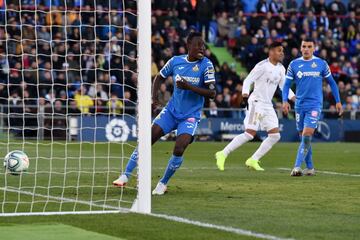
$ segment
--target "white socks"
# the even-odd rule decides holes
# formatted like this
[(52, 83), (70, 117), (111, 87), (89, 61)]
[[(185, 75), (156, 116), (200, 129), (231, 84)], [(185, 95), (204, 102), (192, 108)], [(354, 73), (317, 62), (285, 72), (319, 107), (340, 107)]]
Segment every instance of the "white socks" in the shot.
[(223, 149), (223, 153), (227, 156), (233, 151), (235, 150), (242, 145), (247, 142), (252, 140), (253, 138), (254, 137), (250, 134), (246, 132), (243, 133), (237, 136)]
[(268, 137), (262, 142), (260, 146), (257, 150), (252, 156), (251, 158), (255, 160), (258, 160), (266, 154), (272, 147), (275, 144), (280, 140), (280, 133), (274, 133), (272, 134), (268, 134)]

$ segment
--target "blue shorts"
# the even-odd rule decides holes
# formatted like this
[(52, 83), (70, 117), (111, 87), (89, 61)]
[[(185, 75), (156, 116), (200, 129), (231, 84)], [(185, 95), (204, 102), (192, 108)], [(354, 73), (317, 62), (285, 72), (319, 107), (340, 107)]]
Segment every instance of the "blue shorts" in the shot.
[(306, 109), (308, 110), (296, 109), (295, 112), (296, 122), (296, 126), (298, 131), (302, 131), (305, 127), (310, 128), (316, 129), (318, 125), (318, 122), (320, 118), (321, 112), (321, 110), (319, 109), (313, 108), (315, 109)]
[(177, 131), (177, 136), (181, 135), (182, 134), (188, 134), (192, 136), (194, 136), (196, 130), (199, 122), (199, 120), (193, 117), (188, 118), (184, 119), (179, 119), (175, 118), (171, 112), (168, 109), (164, 108), (163, 109), (154, 120), (153, 123), (154, 124), (158, 125), (163, 131), (164, 135), (165, 135), (176, 129)]

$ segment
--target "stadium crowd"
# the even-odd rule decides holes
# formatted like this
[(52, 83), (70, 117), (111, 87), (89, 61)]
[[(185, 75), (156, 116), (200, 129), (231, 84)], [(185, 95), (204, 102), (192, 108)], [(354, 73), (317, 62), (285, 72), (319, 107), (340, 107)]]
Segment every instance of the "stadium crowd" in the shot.
[[(153, 54), (153, 74), (157, 71), (172, 54), (181, 54), (185, 52), (184, 43), (184, 37), (191, 27), (202, 30), (207, 41), (215, 46), (226, 47), (235, 59), (239, 60), (249, 72), (255, 64), (265, 58), (268, 52), (268, 46), (274, 41), (281, 41), (285, 47), (285, 58), (283, 63), (285, 67), (295, 58), (300, 56), (299, 47), (302, 39), (310, 36), (317, 41), (316, 55), (327, 60), (334, 77), (338, 84), (342, 102), (346, 110), (345, 117), (355, 117), (355, 110), (360, 111), (360, 86), (359, 81), (360, 63), (360, 4), (356, 1), (350, 1), (346, 6), (342, 1), (336, 0), (326, 4), (324, 0), (313, 1), (305, 0), (300, 4), (294, 0), (283, 1), (279, 0), (258, 0), (256, 6), (256, 12), (244, 12), (245, 1), (211, 1), (207, 0), (187, 1), (160, 1), (153, 3), (154, 14), (152, 18), (153, 42), (154, 49)], [(226, 63), (221, 64), (208, 49), (206, 54), (215, 64), (217, 72), (217, 88), (218, 92), (215, 102), (206, 103), (210, 110), (204, 114), (214, 117), (233, 116), (228, 112), (217, 111), (218, 108), (239, 108), (241, 104), (242, 77), (236, 72), (233, 63)], [(324, 82), (324, 108), (330, 111), (324, 115), (330, 118), (337, 117), (335, 111), (335, 103), (328, 86)], [(274, 103), (280, 113), (280, 96), (278, 92)], [(171, 91), (170, 81), (166, 90)]]
[[(2, 4), (0, 14), (0, 100), (3, 105), (11, 107), (6, 111), (22, 114), (36, 113), (41, 105), (61, 113), (77, 114), (82, 113), (124, 113), (133, 114), (136, 101), (137, 70), (136, 55), (136, 1), (125, 1), (125, 13), (122, 5), (124, 1), (84, 0), (53, 1), (41, 0), (34, 10), (32, 0), (7, 0), (6, 9)], [(360, 117), (354, 110), (360, 110), (360, 86), (359, 82), (360, 60), (360, 4), (356, 1), (350, 0), (347, 6), (338, 0), (326, 4), (324, 0), (313, 1), (305, 0), (301, 2), (293, 0), (258, 0), (255, 12), (244, 12), (246, 1), (236, 0), (221, 1), (217, 0), (152, 0), (153, 12), (151, 20), (152, 30), (152, 78), (156, 75), (161, 68), (171, 56), (186, 53), (185, 40), (188, 33), (193, 29), (202, 30), (207, 43), (224, 48), (249, 71), (256, 63), (266, 57), (269, 44), (273, 41), (282, 41), (286, 51), (284, 63), (285, 68), (291, 60), (299, 56), (299, 46), (302, 38), (311, 37), (317, 41), (317, 55), (327, 60), (340, 89), (341, 100), (346, 110), (354, 112), (345, 113), (345, 117)], [(214, 63), (217, 74), (217, 95), (215, 101), (205, 103), (209, 110), (204, 112), (204, 117), (238, 117), (230, 111), (220, 111), (219, 108), (240, 108), (242, 100), (241, 94), (244, 75), (236, 72), (234, 63), (221, 63), (208, 47), (205, 54)], [(160, 87), (159, 102), (165, 105), (172, 93), (172, 79), (170, 78)], [(328, 86), (324, 83), (324, 109), (334, 110), (334, 102)], [(18, 108), (25, 105), (35, 105), (35, 108)], [(276, 94), (279, 100), (273, 103), (279, 108), (280, 94)], [(326, 117), (335, 117), (336, 113), (328, 112)]]

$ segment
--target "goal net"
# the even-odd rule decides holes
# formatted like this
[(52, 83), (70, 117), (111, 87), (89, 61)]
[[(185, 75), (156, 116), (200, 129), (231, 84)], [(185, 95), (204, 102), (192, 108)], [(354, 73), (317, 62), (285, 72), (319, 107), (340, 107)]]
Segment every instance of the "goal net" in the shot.
[[(22, 150), (29, 156), (30, 166), (27, 172), (16, 176), (0, 171), (0, 215), (59, 214), (69, 214), (118, 212), (130, 209), (142, 212), (150, 212), (150, 135), (150, 60), (150, 2), (142, 0), (124, 0), (120, 1), (102, 0), (81, 1), (73, 0), (18, 0), (14, 1), (1, 1), (0, 22), (0, 153), (3, 157), (12, 150)], [(111, 183), (123, 171), (132, 152), (139, 145), (139, 171), (135, 172), (128, 185), (123, 188), (114, 188)]]

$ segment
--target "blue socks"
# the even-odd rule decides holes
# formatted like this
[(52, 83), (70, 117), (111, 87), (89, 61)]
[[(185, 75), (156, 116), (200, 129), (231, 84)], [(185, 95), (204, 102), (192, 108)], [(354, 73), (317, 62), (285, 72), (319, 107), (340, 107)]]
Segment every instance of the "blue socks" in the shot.
[[(301, 167), (303, 161), (307, 159), (306, 158), (311, 148), (311, 136), (302, 136), (301, 143), (298, 149), (297, 157), (296, 158), (295, 167)], [(311, 155), (308, 160), (310, 159), (310, 163), (311, 161)]]
[(309, 169), (313, 169), (314, 167), (313, 168), (312, 155), (312, 147), (310, 146), (308, 153), (305, 158), (306, 167)]
[[(175, 172), (181, 165), (183, 161), (183, 157), (181, 156), (175, 156), (173, 154), (169, 161), (168, 165), (166, 169), (163, 177), (160, 181), (164, 184), (166, 184)], [(126, 168), (124, 173), (129, 179), (135, 167), (137, 166), (138, 154), (138, 149), (136, 148), (133, 152), (126, 166)]]
[(133, 152), (126, 166), (126, 168), (124, 173), (129, 179), (133, 170), (137, 165), (138, 155), (138, 149), (136, 148)]
[(183, 157), (182, 156), (178, 156), (172, 155), (172, 156), (169, 161), (168, 165), (165, 171), (164, 175), (160, 181), (161, 182), (166, 185), (167, 184), (169, 180), (176, 171), (181, 165), (183, 161)]

